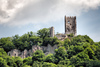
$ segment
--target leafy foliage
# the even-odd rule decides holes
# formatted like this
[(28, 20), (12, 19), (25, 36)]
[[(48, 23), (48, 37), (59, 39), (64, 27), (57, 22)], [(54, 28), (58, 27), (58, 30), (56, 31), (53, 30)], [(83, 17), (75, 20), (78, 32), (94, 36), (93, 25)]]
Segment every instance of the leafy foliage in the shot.
[(67, 55), (66, 51), (64, 47), (60, 47), (57, 49), (55, 49), (55, 56), (54, 54), (55, 58), (55, 62), (56, 64), (60, 62), (58, 61), (65, 60), (67, 56)]
[(37, 50), (34, 54), (33, 52), (32, 61), (32, 62), (37, 61), (41, 62), (45, 60), (44, 59), (45, 56), (42, 50)]
[(57, 65), (56, 64), (44, 62), (43, 65), (43, 67), (57, 67)]
[(45, 28), (38, 30), (37, 34), (41, 37), (39, 38), (43, 38), (44, 40), (45, 37), (49, 37), (50, 36), (50, 32), (49, 28)]
[(54, 61), (54, 55), (52, 54), (48, 54), (45, 58), (45, 62), (53, 63)]
[[(100, 67), (100, 42), (94, 42), (90, 37), (86, 35), (82, 36), (80, 35), (73, 37), (72, 33), (71, 35), (70, 33), (69, 38), (67, 38), (63, 41), (58, 40), (57, 37), (53, 37), (53, 38), (49, 36), (50, 30), (49, 32), (49, 28), (44, 28), (40, 30), (36, 33), (38, 34), (33, 33), (32, 31), (22, 35), (23, 36), (16, 35), (11, 37), (1, 38), (0, 41), (0, 67)], [(13, 49), (20, 49), (18, 50), (22, 51), (26, 49), (28, 50), (32, 48), (33, 45), (46, 46), (48, 45), (49, 43), (51, 46), (58, 45), (59, 48), (57, 49), (55, 49), (55, 53), (53, 54), (49, 54), (46, 56), (43, 52), (42, 50), (37, 50), (37, 51), (33, 53), (32, 57), (28, 57), (23, 59), (20, 57), (11, 57), (7, 55), (7, 52)]]
[(27, 65), (32, 65), (32, 57), (28, 57), (24, 59), (23, 58), (23, 63)]

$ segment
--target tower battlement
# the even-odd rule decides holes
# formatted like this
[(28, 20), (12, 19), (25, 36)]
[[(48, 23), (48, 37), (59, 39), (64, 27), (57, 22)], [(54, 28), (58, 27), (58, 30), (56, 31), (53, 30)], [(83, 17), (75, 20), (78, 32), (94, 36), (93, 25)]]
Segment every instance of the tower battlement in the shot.
[(70, 19), (76, 19), (76, 16), (72, 16), (68, 17), (65, 16), (65, 18)]

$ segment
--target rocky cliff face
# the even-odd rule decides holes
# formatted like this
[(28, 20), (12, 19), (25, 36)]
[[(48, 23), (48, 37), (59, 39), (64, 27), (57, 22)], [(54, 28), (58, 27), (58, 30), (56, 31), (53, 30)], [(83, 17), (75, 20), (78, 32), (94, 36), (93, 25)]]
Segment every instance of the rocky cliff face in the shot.
[(8, 52), (8, 55), (11, 56), (18, 56), (22, 58), (31, 57), (32, 56), (32, 52), (33, 53), (37, 50), (42, 50), (44, 53), (46, 55), (50, 53), (54, 54), (54, 50), (58, 48), (57, 45), (54, 45), (52, 48), (52, 46), (48, 44), (47, 46), (42, 46), (34, 45), (33, 44), (32, 49), (28, 50), (25, 49), (25, 50), (21, 52), (20, 50), (16, 49), (14, 49)]

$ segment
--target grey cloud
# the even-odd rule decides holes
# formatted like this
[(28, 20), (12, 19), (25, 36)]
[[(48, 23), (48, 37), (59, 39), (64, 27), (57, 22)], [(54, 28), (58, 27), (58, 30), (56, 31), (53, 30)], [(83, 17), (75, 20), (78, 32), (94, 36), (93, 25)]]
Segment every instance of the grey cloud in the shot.
[(7, 13), (5, 11), (1, 10), (0, 11), (0, 17), (6, 18), (7, 17)]
[(18, 0), (7, 0), (7, 9), (13, 9), (18, 2), (16, 1)]
[[(9, 16), (9, 19), (11, 20), (6, 21), (6, 25), (13, 25), (17, 26), (26, 24), (31, 23), (45, 23), (51, 21), (51, 20), (54, 21), (61, 19), (64, 15), (80, 15), (82, 11), (88, 11), (90, 9), (94, 9), (98, 7), (99, 5), (100, 7), (100, 0), (36, 0), (38, 1), (32, 0), (21, 0), (23, 1), (17, 0), (6, 0), (7, 2), (7, 6), (8, 4), (6, 11), (5, 9), (4, 13), (2, 12), (0, 13), (2, 18), (4, 16)], [(8, 12), (10, 9), (11, 11), (14, 10), (14, 12), (10, 14), (7, 14), (7, 10)], [(15, 6), (21, 6), (17, 4), (21, 4), (24, 6), (20, 8), (16, 8)], [(2, 23), (5, 21), (1, 21), (0, 23)], [(2, 19), (5, 20), (5, 18)]]

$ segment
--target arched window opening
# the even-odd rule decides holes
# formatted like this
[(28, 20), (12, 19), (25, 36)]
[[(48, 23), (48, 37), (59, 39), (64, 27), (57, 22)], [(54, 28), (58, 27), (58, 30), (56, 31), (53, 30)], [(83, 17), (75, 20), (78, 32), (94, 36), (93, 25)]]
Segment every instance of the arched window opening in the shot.
[(15, 55), (16, 57), (16, 54)]
[(67, 22), (70, 23), (70, 21)]

